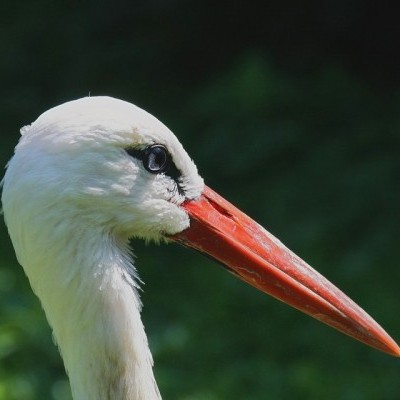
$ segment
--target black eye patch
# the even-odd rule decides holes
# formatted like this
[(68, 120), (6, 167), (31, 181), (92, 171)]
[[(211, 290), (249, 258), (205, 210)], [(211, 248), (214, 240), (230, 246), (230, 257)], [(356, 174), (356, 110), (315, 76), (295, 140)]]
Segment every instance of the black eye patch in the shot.
[(172, 178), (177, 184), (180, 193), (182, 194), (182, 190), (179, 184), (179, 179), (182, 174), (175, 165), (170, 154), (165, 146), (159, 144), (155, 144), (142, 149), (131, 148), (126, 149), (126, 152), (131, 156), (142, 161), (143, 167), (149, 172), (153, 174), (163, 174)]

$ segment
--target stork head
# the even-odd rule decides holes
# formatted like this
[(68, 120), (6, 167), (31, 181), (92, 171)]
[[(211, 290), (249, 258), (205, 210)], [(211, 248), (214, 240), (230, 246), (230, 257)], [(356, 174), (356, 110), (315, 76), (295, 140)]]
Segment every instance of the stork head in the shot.
[[(40, 116), (35, 122), (21, 130), (22, 135), (14, 156), (10, 162), (5, 180), (5, 208), (8, 198), (13, 198), (15, 212), (19, 213), (23, 207), (19, 207), (14, 203), (20, 199), (25, 202), (27, 194), (30, 207), (45, 215), (56, 205), (56, 212), (64, 212), (63, 218), (73, 217), (84, 221), (87, 226), (109, 232), (114, 235), (132, 236), (158, 240), (164, 237), (181, 231), (189, 226), (189, 216), (180, 206), (186, 200), (199, 198), (203, 190), (203, 181), (198, 174), (196, 167), (172, 132), (153, 116), (132, 104), (109, 97), (86, 97), (51, 109)], [(20, 193), (8, 196), (9, 188)]]
[(236, 208), (203, 184), (195, 166), (175, 136), (153, 116), (131, 104), (107, 97), (91, 97), (70, 102), (47, 111), (31, 125), (24, 128), (15, 155), (9, 164), (4, 182), (3, 201), (5, 216), (17, 255), (21, 257), (26, 240), (21, 232), (35, 225), (40, 231), (40, 224), (47, 218), (58, 217), (54, 230), (54, 235), (73, 220), (78, 222), (75, 228), (95, 231), (117, 238), (140, 237), (147, 239), (171, 239), (214, 257), (241, 279), (325, 323), (367, 344), (393, 355), (400, 355), (399, 347), (374, 320), (338, 289), (288, 249), (272, 235)]

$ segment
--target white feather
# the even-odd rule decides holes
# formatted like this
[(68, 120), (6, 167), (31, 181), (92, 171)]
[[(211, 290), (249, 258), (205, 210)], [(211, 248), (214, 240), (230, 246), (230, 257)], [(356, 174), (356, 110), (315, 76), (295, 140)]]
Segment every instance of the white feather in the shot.
[[(165, 233), (172, 234), (187, 228), (189, 224), (188, 215), (179, 206), (184, 200), (199, 197), (204, 187), (195, 166), (175, 136), (157, 119), (132, 104), (107, 97), (89, 97), (66, 103), (45, 112), (33, 124), (22, 129), (21, 138), (5, 174), (2, 199), (5, 218), (18, 259), (25, 271), (35, 292), (40, 299), (62, 355), (75, 400), (122, 400), (159, 399), (160, 395), (152, 373), (152, 360), (140, 315), (141, 304), (137, 291), (136, 275), (128, 249), (128, 238), (133, 237), (161, 240)], [(125, 148), (150, 145), (155, 143), (161, 144), (167, 147), (177, 167), (182, 173), (181, 183), (185, 195), (178, 193), (174, 180), (162, 174), (151, 174), (144, 169), (141, 161), (128, 156)]]

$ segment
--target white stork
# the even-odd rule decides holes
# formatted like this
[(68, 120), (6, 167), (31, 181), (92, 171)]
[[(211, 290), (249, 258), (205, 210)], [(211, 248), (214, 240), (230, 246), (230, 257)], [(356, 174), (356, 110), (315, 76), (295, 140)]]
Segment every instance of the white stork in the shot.
[(176, 241), (214, 257), (239, 278), (323, 322), (373, 347), (396, 356), (400, 356), (400, 348), (372, 318), (340, 291), (260, 226), (205, 185), (194, 164), (172, 132), (152, 115), (129, 103), (108, 97), (89, 97), (66, 103), (44, 113), (35, 122), (21, 130), (22, 135), (5, 174), (2, 200), (5, 219), (17, 257), (44, 309), (62, 356), (75, 400), (152, 400), (161, 398), (152, 371), (152, 358), (140, 315), (141, 305), (138, 293), (137, 273), (132, 263), (128, 240), (133, 237), (159, 241)]

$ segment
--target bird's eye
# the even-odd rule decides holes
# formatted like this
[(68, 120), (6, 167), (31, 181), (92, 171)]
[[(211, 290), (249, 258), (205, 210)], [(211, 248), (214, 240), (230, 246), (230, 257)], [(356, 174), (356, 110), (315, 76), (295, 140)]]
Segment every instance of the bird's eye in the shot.
[(126, 152), (131, 156), (141, 161), (145, 169), (149, 172), (153, 174), (164, 174), (175, 180), (179, 188), (179, 180), (181, 176), (181, 171), (177, 169), (173, 161), (171, 156), (166, 147), (160, 144), (154, 144), (150, 146), (143, 149), (137, 148), (125, 148)]
[(160, 173), (166, 172), (170, 164), (170, 156), (167, 150), (164, 146), (160, 145), (154, 145), (147, 148), (144, 154), (142, 159), (145, 169), (150, 172), (155, 174)]

